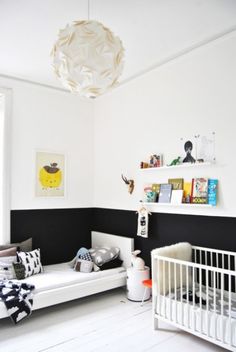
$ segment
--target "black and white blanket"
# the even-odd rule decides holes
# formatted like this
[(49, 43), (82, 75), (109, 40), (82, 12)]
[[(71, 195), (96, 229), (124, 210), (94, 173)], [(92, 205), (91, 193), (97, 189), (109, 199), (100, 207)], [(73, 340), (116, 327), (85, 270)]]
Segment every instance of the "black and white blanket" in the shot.
[[(182, 293), (182, 297), (184, 302), (188, 301), (190, 305), (200, 305), (203, 310), (207, 308), (207, 301), (208, 303), (208, 307), (209, 311), (220, 314), (223, 307), (223, 314), (228, 317), (229, 313), (229, 307), (231, 308), (231, 317), (236, 318), (236, 294), (231, 292), (231, 302), (230, 307), (229, 304), (229, 294), (227, 291), (223, 291), (223, 298), (220, 289), (214, 289), (208, 286), (208, 294), (205, 286), (203, 285), (200, 287), (199, 283), (195, 283), (194, 296), (192, 290), (186, 290), (186, 287), (180, 288), (177, 289), (177, 300), (180, 301), (181, 299), (181, 291)], [(172, 292), (166, 296), (175, 299), (175, 294), (176, 293)], [(201, 295), (200, 293), (201, 290)], [(201, 296), (201, 301), (200, 299)]]
[(24, 282), (5, 280), (0, 280), (0, 298), (4, 303), (7, 309), (9, 315), (14, 323), (16, 324), (23, 319), (30, 315), (31, 313), (33, 302), (33, 296), (32, 292), (35, 287)]

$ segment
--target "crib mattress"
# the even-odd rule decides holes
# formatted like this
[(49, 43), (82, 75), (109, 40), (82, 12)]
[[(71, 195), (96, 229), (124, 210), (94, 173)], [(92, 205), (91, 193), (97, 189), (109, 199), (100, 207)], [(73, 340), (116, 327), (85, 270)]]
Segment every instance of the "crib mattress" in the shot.
[[(207, 305), (204, 305), (202, 300), (202, 305), (191, 302), (183, 298), (182, 303), (181, 302), (181, 292), (179, 288), (177, 292), (177, 298), (175, 301), (175, 295), (172, 293), (166, 296), (161, 296), (158, 304), (157, 305), (157, 313), (165, 318), (190, 329), (217, 339), (224, 343), (230, 343), (230, 333), (231, 335), (231, 340), (233, 345), (236, 346), (236, 294), (232, 292), (231, 303), (231, 318), (229, 322), (229, 296), (227, 291), (223, 291), (223, 305), (222, 307), (221, 292), (218, 288), (214, 292), (210, 287), (208, 293), (209, 301), (208, 312), (207, 309)], [(201, 289), (202, 291), (202, 299), (206, 300), (206, 287), (202, 285)], [(200, 295), (200, 288), (197, 284), (195, 292), (198, 298)], [(186, 295), (186, 290), (185, 287), (182, 291), (182, 295)]]

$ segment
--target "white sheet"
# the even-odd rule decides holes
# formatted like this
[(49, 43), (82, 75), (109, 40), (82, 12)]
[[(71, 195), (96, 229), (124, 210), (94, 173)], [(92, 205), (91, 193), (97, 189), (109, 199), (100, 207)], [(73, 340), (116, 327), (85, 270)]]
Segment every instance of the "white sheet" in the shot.
[[(76, 272), (70, 267), (68, 263), (44, 266), (44, 272), (30, 277), (21, 281), (22, 282), (26, 282), (35, 286), (34, 295), (34, 299), (33, 310), (74, 299), (99, 292), (121, 286), (125, 284), (126, 276), (126, 269), (122, 267), (96, 272), (86, 273)], [(0, 314), (1, 318), (6, 317), (7, 313), (4, 303), (0, 301)], [(87, 285), (94, 280), (96, 280), (96, 287)], [(61, 296), (61, 292), (57, 291), (63, 289), (63, 297)], [(76, 285), (81, 285), (80, 287), (75, 289)], [(119, 285), (113, 284), (118, 282)]]
[(111, 276), (118, 273), (125, 272), (127, 271), (122, 267), (118, 268), (101, 271), (88, 273), (83, 273), (74, 271), (69, 265), (68, 263), (44, 266), (44, 272), (40, 274), (34, 275), (21, 281), (31, 284), (35, 286), (34, 294), (47, 290), (53, 289), (61, 287), (89, 281), (100, 278), (105, 277)]

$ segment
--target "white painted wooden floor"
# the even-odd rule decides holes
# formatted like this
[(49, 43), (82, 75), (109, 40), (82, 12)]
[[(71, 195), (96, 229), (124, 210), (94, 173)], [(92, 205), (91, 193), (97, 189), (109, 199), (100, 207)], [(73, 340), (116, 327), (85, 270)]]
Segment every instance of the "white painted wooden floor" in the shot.
[(221, 352), (225, 350), (198, 338), (166, 325), (160, 323), (161, 330), (155, 331), (152, 328), (151, 309), (151, 302), (145, 303), (142, 308), (139, 303), (131, 302), (127, 300), (123, 289), (118, 289), (89, 297), (33, 312), (32, 316), (27, 320), (23, 321), (15, 327), (9, 318), (0, 320), (0, 352), (40, 352), (47, 351), (51, 352), (90, 351), (128, 352), (132, 351), (141, 352), (147, 351), (170, 352), (206, 352), (210, 351)]

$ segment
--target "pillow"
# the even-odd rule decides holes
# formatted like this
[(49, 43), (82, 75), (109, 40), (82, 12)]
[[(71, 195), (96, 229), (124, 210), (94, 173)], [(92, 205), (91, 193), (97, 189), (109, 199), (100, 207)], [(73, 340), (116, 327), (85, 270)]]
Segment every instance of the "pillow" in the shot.
[(5, 279), (10, 280), (16, 278), (15, 273), (13, 267), (13, 262), (16, 261), (16, 256), (10, 256), (8, 257), (1, 257), (0, 260), (0, 280), (4, 280)]
[(20, 243), (13, 243), (4, 245), (0, 245), (0, 250), (3, 250), (8, 249), (14, 247), (19, 247), (21, 251), (27, 252), (32, 251), (32, 238), (30, 238)]
[(25, 278), (26, 278), (33, 275), (41, 273), (43, 271), (40, 256), (40, 249), (36, 249), (36, 250), (29, 252), (17, 252), (18, 261), (24, 265), (25, 269)]
[(120, 251), (118, 247), (97, 247), (95, 248), (93, 250), (93, 248), (89, 250), (90, 253), (93, 261), (96, 265), (100, 266), (108, 262), (117, 257), (118, 257)]
[[(152, 255), (157, 255), (165, 257), (177, 259), (190, 262), (192, 261), (192, 247), (188, 242), (184, 242), (152, 250)], [(160, 259), (158, 268), (157, 277), (160, 294), (167, 294), (169, 290), (169, 265), (166, 261), (164, 266), (163, 264), (164, 262)], [(170, 263), (170, 288), (174, 289), (175, 285), (174, 270), (174, 263)], [(180, 265), (176, 264), (176, 285), (178, 289), (181, 284), (181, 272)], [(187, 274), (186, 270), (186, 266), (182, 265), (182, 285), (186, 287), (187, 281), (186, 274)], [(191, 267), (188, 270), (188, 276), (189, 288), (192, 284), (192, 276)]]
[(9, 248), (4, 250), (0, 250), (0, 257), (3, 257), (16, 256), (17, 248), (18, 247), (11, 247), (13, 248)]
[(76, 257), (79, 259), (90, 261), (92, 261), (92, 259), (90, 253), (88, 249), (84, 247), (81, 247), (77, 253)]
[(100, 266), (100, 270), (102, 271), (103, 270), (111, 269), (121, 267), (123, 263), (123, 262), (120, 258), (116, 258)]
[(77, 259), (74, 269), (76, 271), (87, 273), (90, 273), (93, 269), (93, 265), (94, 265), (93, 261), (90, 261), (81, 259)]
[(15, 274), (17, 280), (21, 280), (25, 278), (25, 266), (21, 263), (13, 263), (13, 266)]

